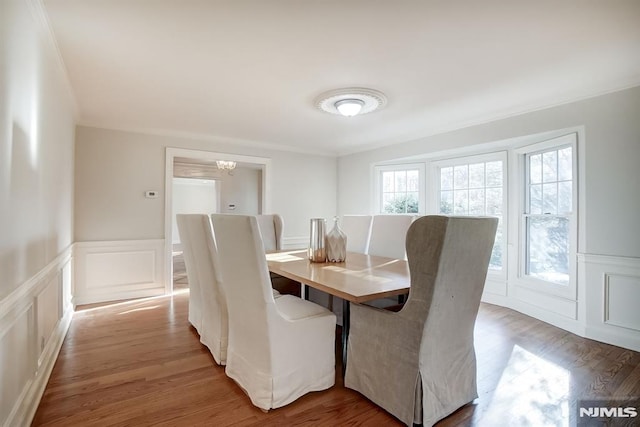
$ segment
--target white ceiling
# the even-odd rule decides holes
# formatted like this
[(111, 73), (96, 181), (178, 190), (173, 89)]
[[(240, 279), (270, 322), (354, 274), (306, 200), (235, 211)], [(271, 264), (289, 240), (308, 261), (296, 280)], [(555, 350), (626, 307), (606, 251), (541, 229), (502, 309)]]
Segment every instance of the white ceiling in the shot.
[[(80, 124), (111, 128), (209, 137), (301, 151), (340, 154), (406, 141), (449, 130), (588, 97), (640, 84), (640, 0), (526, 0), (480, 1), (386, 0), (43, 0), (79, 106)], [(318, 111), (312, 102), (323, 91), (354, 86), (381, 90), (389, 97), (386, 109), (348, 119)]]

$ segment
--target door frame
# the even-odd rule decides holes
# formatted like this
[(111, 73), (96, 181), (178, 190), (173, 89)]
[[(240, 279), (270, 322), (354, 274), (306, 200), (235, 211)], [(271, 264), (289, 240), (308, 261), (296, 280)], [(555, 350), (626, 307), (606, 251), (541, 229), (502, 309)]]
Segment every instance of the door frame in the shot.
[(228, 160), (235, 161), (239, 163), (247, 163), (259, 165), (262, 173), (262, 187), (260, 204), (261, 210), (259, 213), (266, 213), (270, 212), (271, 206), (271, 198), (270, 194), (271, 182), (271, 158), (250, 156), (228, 153), (217, 152), (189, 149), (166, 147), (165, 166), (165, 230), (164, 234), (165, 244), (165, 294), (170, 295), (173, 291), (173, 264), (172, 260), (173, 244), (172, 228), (173, 200), (172, 194), (173, 188), (174, 161), (176, 157), (180, 157), (209, 162), (220, 160)]

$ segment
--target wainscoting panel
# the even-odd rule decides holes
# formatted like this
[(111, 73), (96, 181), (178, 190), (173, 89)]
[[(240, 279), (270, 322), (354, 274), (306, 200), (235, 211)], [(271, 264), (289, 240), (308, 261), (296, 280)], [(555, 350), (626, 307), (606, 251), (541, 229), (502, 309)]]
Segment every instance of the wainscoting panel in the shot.
[(38, 356), (43, 351), (55, 328), (61, 317), (61, 297), (60, 280), (61, 276), (55, 274), (48, 282), (42, 290), (36, 297), (37, 326), (38, 334), (37, 340)]
[(283, 250), (303, 249), (307, 248), (309, 244), (309, 236), (295, 236), (293, 237), (283, 237), (282, 242)]
[(69, 247), (47, 266), (20, 286), (0, 302), (0, 391), (0, 426), (18, 426), (29, 425), (34, 415), (63, 341), (73, 314), (73, 307), (71, 303), (72, 278), (71, 271), (72, 247)]
[(164, 266), (164, 239), (159, 239), (149, 240), (91, 242), (76, 242), (75, 305), (161, 295), (165, 293)]
[(510, 292), (511, 294), (517, 302), (528, 304), (545, 310), (555, 315), (560, 315), (573, 320), (577, 319), (577, 310), (578, 302), (576, 301), (541, 292), (537, 292), (527, 287), (515, 285), (511, 287)]
[(605, 315), (604, 322), (611, 325), (625, 327), (640, 332), (640, 276), (628, 276), (613, 274), (605, 274), (605, 285), (604, 306)]
[(11, 425), (9, 422), (17, 411), (19, 402), (23, 400), (37, 370), (35, 353), (33, 349), (35, 334), (33, 305), (29, 304), (25, 307), (18, 308), (3, 318), (3, 329), (0, 333), (0, 359), (2, 363), (0, 367), (0, 377), (1, 381), (0, 388), (0, 412), (3, 416), (2, 425)]
[(578, 259), (581, 274), (584, 281), (585, 308), (584, 313), (587, 337), (634, 350), (640, 351), (640, 259), (634, 258), (581, 254)]
[(507, 296), (507, 285), (506, 281), (502, 280), (502, 281), (495, 280), (488, 278), (485, 283), (482, 300), (488, 302), (492, 296)]

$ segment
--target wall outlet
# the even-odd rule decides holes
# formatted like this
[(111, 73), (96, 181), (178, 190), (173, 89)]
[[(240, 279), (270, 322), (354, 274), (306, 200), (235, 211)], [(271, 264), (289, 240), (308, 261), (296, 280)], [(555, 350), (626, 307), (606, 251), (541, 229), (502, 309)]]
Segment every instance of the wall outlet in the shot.
[(158, 191), (154, 190), (150, 190), (145, 192), (145, 197), (148, 198), (158, 198)]

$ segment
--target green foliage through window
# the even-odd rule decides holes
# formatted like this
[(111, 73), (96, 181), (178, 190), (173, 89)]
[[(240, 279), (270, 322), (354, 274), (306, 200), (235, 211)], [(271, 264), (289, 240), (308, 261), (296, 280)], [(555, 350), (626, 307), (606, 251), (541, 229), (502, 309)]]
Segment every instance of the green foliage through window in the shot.
[(404, 195), (395, 195), (395, 197), (390, 200), (386, 201), (384, 207), (384, 213), (419, 213), (418, 197), (412, 194), (406, 194)]

